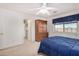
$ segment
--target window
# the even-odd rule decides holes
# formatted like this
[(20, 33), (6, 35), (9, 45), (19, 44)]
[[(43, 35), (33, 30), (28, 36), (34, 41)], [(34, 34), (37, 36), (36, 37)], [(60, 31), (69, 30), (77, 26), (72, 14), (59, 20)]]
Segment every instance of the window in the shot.
[(55, 24), (55, 32), (69, 32), (76, 33), (77, 31), (77, 22), (75, 23), (69, 23), (59, 24)]
[(73, 32), (73, 33), (77, 32), (77, 23), (71, 23), (67, 24), (64, 24), (65, 30), (65, 32)]
[(55, 24), (55, 31), (58, 32), (63, 32), (63, 24)]

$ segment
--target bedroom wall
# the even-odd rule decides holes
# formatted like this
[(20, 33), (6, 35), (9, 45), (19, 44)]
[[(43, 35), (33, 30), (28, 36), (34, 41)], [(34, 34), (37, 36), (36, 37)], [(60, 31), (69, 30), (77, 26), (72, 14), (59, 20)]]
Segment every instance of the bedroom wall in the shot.
[(52, 23), (52, 19), (59, 18), (57, 17), (62, 17), (74, 14), (79, 13), (79, 10), (74, 10), (76, 11), (70, 11), (65, 13), (59, 14), (60, 15), (50, 17), (50, 19), (48, 21), (48, 27), (49, 37), (52, 36), (63, 36), (67, 37), (78, 38), (79, 40), (79, 21), (78, 24), (78, 30), (77, 28), (78, 32), (76, 33), (68, 33), (62, 32), (64, 33), (59, 32), (61, 33), (57, 32), (54, 32), (54, 25)]
[(0, 49), (11, 47), (17, 45), (22, 44), (24, 41), (24, 25), (23, 21), (25, 17), (25, 16), (16, 12), (15, 12), (5, 9), (0, 8), (0, 33), (3, 33), (3, 35), (0, 35)]

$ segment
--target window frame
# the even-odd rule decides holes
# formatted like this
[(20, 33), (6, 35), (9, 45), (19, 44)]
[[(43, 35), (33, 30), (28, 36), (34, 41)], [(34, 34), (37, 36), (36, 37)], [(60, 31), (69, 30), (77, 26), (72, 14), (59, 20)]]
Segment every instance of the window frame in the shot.
[[(54, 24), (54, 31), (57, 32), (64, 32), (64, 30), (60, 31), (55, 31), (56, 27), (55, 29), (55, 25), (57, 25), (62, 24), (63, 26), (63, 27), (65, 26), (61, 23), (56, 23), (58, 24)], [(64, 29), (64, 28), (63, 28), (63, 29)]]
[[(66, 23), (60, 23), (54, 24), (54, 32), (60, 32), (63, 33), (61, 32), (70, 33), (77, 33), (78, 31), (78, 21), (74, 22), (70, 22)], [(76, 23), (77, 29), (76, 27), (76, 32), (72, 32), (72, 29), (71, 32), (66, 32), (65, 24), (70, 24), (71, 23)], [(59, 25), (57, 24), (62, 24), (63, 26), (63, 31), (62, 32), (60, 31), (55, 31), (55, 25)]]

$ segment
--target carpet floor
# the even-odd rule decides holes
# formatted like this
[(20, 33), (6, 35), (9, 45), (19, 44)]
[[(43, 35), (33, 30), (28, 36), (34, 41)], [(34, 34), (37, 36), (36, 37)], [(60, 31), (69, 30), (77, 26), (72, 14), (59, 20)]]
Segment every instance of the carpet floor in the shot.
[(23, 44), (18, 46), (13, 47), (4, 49), (2, 50), (0, 50), (0, 56), (43, 56), (44, 54), (39, 55), (37, 52), (39, 47), (40, 43), (36, 42), (33, 42), (29, 40), (25, 40)]

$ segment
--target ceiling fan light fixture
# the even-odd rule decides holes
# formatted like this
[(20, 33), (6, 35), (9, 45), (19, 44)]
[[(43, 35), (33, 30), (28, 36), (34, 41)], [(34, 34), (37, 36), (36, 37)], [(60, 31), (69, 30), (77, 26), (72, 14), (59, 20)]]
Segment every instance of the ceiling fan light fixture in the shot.
[(46, 15), (44, 14), (50, 15), (49, 11), (45, 9), (41, 9), (37, 14), (37, 15), (39, 14), (43, 14)]

